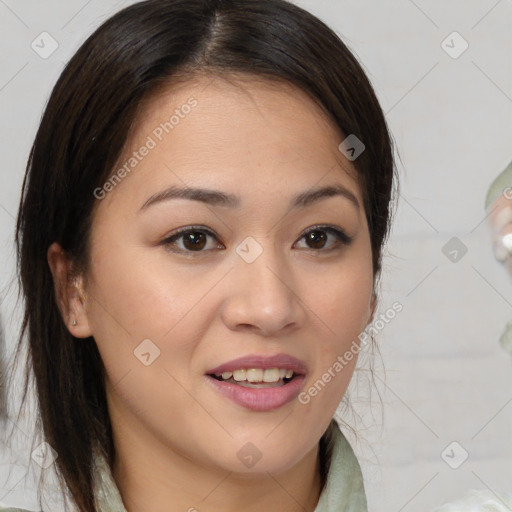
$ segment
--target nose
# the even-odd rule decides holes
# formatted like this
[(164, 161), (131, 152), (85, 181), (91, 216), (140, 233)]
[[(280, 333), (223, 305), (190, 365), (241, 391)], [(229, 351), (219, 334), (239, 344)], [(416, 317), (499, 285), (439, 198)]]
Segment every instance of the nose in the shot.
[(249, 264), (250, 259), (244, 259), (243, 255), (235, 254), (233, 262), (234, 267), (229, 274), (228, 281), (226, 285), (226, 295), (222, 309), (222, 317), (225, 324), (233, 331), (253, 331), (257, 334), (268, 337), (290, 332), (301, 327), (306, 317), (304, 298), (300, 296), (302, 292), (298, 277), (293, 271), (290, 261), (286, 261), (286, 255), (276, 253), (269, 244), (265, 247), (261, 244), (263, 251)]

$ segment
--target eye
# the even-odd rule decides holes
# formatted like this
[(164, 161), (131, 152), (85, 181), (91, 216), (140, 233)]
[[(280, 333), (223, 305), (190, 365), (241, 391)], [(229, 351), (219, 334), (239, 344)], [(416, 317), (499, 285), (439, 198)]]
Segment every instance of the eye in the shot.
[[(221, 244), (213, 244), (213, 247), (207, 248), (208, 244), (208, 237), (218, 240), (215, 234), (207, 228), (200, 226), (191, 226), (179, 230), (162, 241), (162, 244), (171, 251), (178, 253), (185, 254), (205, 252), (216, 248), (221, 249), (225, 247)], [(309, 229), (299, 240), (305, 239), (308, 246), (306, 249), (312, 249), (316, 252), (327, 252), (349, 244), (354, 240), (343, 231), (332, 226), (318, 225)], [(329, 235), (335, 238), (334, 245), (329, 248), (325, 248), (326, 243), (329, 239)]]
[[(305, 248), (310, 248), (317, 252), (327, 252), (333, 250), (335, 250), (341, 246), (347, 246), (354, 240), (343, 231), (331, 226), (318, 225), (311, 228), (302, 236), (300, 240), (305, 239), (309, 247)], [(326, 249), (324, 248), (329, 236), (330, 235), (335, 237), (334, 245)]]
[[(200, 226), (192, 226), (179, 230), (174, 234), (162, 241), (162, 244), (174, 252), (180, 253), (195, 252), (206, 252), (203, 250), (207, 245), (207, 241), (208, 237), (217, 238), (210, 230)], [(182, 238), (182, 246), (176, 248), (176, 242), (180, 240)], [(216, 248), (221, 248), (218, 243)]]

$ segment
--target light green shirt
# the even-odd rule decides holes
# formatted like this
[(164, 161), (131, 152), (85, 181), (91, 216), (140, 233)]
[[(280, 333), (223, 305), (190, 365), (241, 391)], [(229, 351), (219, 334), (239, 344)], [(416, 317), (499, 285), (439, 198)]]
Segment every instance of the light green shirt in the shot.
[[(326, 482), (314, 512), (367, 512), (367, 505), (362, 474), (360, 466), (351, 447), (343, 433), (338, 429), (336, 429), (331, 459)], [(101, 512), (127, 512), (124, 506), (118, 489), (112, 477), (111, 472), (104, 458), (98, 458), (97, 463), (100, 470), (98, 473), (99, 477), (96, 481), (97, 499)], [(0, 508), (0, 512), (29, 512), (23, 509), (15, 508), (4, 509)]]

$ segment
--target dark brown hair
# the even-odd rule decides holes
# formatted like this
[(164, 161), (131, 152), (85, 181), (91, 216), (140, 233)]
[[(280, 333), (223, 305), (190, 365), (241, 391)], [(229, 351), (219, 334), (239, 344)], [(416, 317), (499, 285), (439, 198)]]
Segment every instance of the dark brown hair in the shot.
[[(56, 469), (62, 485), (81, 512), (97, 512), (93, 492), (93, 448), (98, 445), (111, 465), (114, 459), (114, 448), (104, 386), (104, 367), (94, 339), (77, 340), (69, 332), (57, 305), (52, 276), (47, 261), (47, 249), (54, 242), (58, 242), (80, 271), (87, 270), (91, 221), (96, 199), (92, 192), (109, 178), (125, 145), (141, 104), (153, 97), (177, 76), (190, 77), (199, 72), (226, 75), (241, 73), (294, 85), (309, 95), (345, 135), (353, 134), (365, 144), (365, 150), (354, 162), (364, 195), (364, 205), (371, 238), (374, 278), (378, 279), (381, 268), (382, 246), (388, 234), (392, 212), (390, 206), (396, 175), (391, 137), (374, 91), (360, 64), (339, 37), (321, 21), (306, 11), (285, 0), (147, 0), (125, 8), (103, 23), (83, 44), (65, 67), (50, 96), (28, 160), (17, 221), (16, 234), (19, 281), (24, 300), (24, 317), (16, 352), (17, 360), (25, 334), (28, 340), (23, 404), (26, 397), (30, 368), (35, 378), (41, 426), (45, 439), (57, 452)], [(321, 441), (328, 444), (329, 430)]]

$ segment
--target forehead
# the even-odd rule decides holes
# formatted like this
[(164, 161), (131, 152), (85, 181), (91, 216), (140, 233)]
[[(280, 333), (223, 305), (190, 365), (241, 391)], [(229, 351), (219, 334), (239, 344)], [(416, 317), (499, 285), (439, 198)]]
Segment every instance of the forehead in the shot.
[[(219, 75), (205, 73), (201, 74), (197, 73), (189, 77), (183, 76), (174, 77), (168, 85), (163, 84), (139, 105), (134, 134), (143, 129), (147, 131), (149, 123), (160, 121), (170, 113), (184, 105), (190, 97), (196, 98), (202, 112), (215, 114), (218, 119), (229, 119), (231, 111), (238, 110), (253, 114), (258, 113), (263, 119), (269, 119), (273, 114), (285, 122), (292, 121), (304, 129), (304, 115), (309, 123), (314, 120), (316, 125), (323, 124), (327, 132), (336, 130), (335, 125), (329, 122), (321, 106), (300, 89), (285, 81), (238, 73)], [(231, 124), (239, 120), (243, 125), (243, 119), (231, 118)], [(342, 137), (338, 130), (337, 138)]]
[[(272, 141), (276, 144), (293, 146), (299, 157), (304, 155), (302, 149), (315, 156), (327, 152), (338, 160), (346, 170), (355, 175), (353, 166), (343, 157), (337, 148), (345, 136), (320, 105), (299, 88), (287, 82), (239, 73), (227, 75), (198, 74), (181, 78), (169, 85), (162, 85), (158, 91), (139, 105), (139, 109), (125, 148), (130, 149), (158, 128), (160, 124), (172, 120), (175, 125), (170, 133), (163, 133), (164, 143), (170, 138), (164, 135), (180, 136), (180, 132), (195, 130), (196, 138), (188, 141), (191, 146), (200, 146), (207, 139), (228, 136), (234, 141), (253, 135), (252, 146), (256, 147), (260, 141)], [(192, 98), (198, 103), (189, 116), (187, 104)], [(210, 144), (211, 151), (216, 149)], [(185, 117), (188, 121), (182, 124)]]
[(293, 180), (297, 181), (301, 188), (314, 185), (325, 177), (331, 182), (336, 178), (351, 185), (355, 195), (361, 197), (355, 168), (337, 148), (345, 136), (318, 104), (299, 88), (285, 82), (244, 75), (230, 76), (198, 75), (161, 87), (158, 92), (140, 104), (123, 152), (118, 160), (116, 168), (128, 162), (138, 148), (152, 147), (137, 164), (129, 179), (135, 183), (134, 174), (145, 179), (137, 186), (144, 187), (149, 179), (160, 185), (187, 179), (205, 184), (216, 185), (221, 182), (240, 190), (249, 178), (252, 185), (263, 184), (280, 188), (287, 187), (293, 189)]

